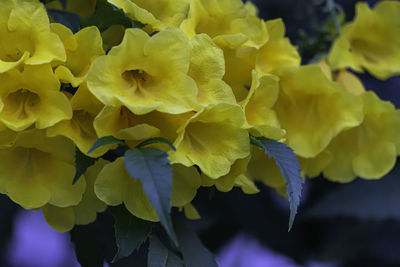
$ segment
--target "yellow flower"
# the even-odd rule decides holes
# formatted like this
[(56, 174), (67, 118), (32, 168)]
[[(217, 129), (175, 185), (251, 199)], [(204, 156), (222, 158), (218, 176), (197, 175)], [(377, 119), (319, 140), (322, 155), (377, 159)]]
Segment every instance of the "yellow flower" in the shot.
[(231, 191), (234, 186), (241, 187), (244, 193), (249, 194), (253, 194), (258, 192), (258, 188), (255, 186), (254, 182), (248, 179), (244, 174), (246, 173), (250, 157), (245, 158), (236, 160), (232, 165), (229, 173), (217, 179), (214, 179), (209, 177), (203, 173), (201, 175), (201, 180), (202, 186), (206, 186), (209, 187), (215, 185), (218, 190), (222, 192), (226, 192)]
[(269, 158), (265, 153), (263, 149), (252, 145), (251, 152), (251, 159), (248, 164), (247, 171), (245, 175), (250, 179), (254, 181), (259, 181), (272, 188), (277, 189), (285, 186), (286, 182), (282, 175), (278, 166), (273, 158)]
[(398, 134), (400, 130), (400, 111), (396, 110), (390, 102), (382, 101), (371, 90), (360, 95), (364, 105), (364, 119), (360, 125), (343, 132), (333, 139), (327, 150), (332, 153), (333, 159), (323, 172), (326, 177), (331, 180), (341, 182), (348, 182), (356, 178), (356, 176), (368, 179), (376, 179), (380, 178), (392, 169), (396, 161), (400, 146), (400, 140)]
[(223, 47), (224, 55), (225, 59), (226, 71), (223, 79), (232, 89), (235, 96), (237, 102), (243, 101), (247, 97), (248, 93), (248, 88), (250, 88), (252, 81), (252, 71), (255, 67), (257, 49), (250, 47), (243, 47), (238, 49), (234, 49), (227, 47)]
[(241, 0), (193, 0), (191, 3), (188, 18), (182, 22), (181, 27), (190, 38), (200, 33), (207, 33), (218, 45), (227, 46), (233, 48), (237, 48), (242, 45), (258, 48), (264, 44), (268, 39), (268, 34), (265, 23), (254, 14), (254, 6), (247, 9)]
[(339, 83), (345, 91), (349, 92), (355, 95), (359, 95), (366, 91), (361, 81), (357, 76), (350, 72), (345, 69), (341, 69), (337, 71), (332, 72), (331, 67), (330, 67), (325, 59), (321, 59), (317, 64), (321, 69), (327, 78), (331, 81), (335, 81)]
[(74, 159), (75, 152), (73, 143), (65, 137), (58, 137), (50, 138), (45, 135), (45, 131), (33, 129), (27, 131), (15, 133), (15, 138), (11, 143), (9, 142), (0, 149), (0, 192), (7, 195), (15, 202), (27, 209), (35, 208), (39, 208), (48, 203), (60, 207), (65, 207), (78, 204), (81, 200), (86, 186), (85, 179), (81, 179), (73, 186), (72, 181), (75, 174)]
[(344, 91), (339, 84), (332, 82), (327, 79), (319, 66), (307, 65), (309, 66), (280, 68), (276, 73), (281, 79), (280, 84), (281, 88), (278, 100), (274, 108), (276, 111), (281, 127), (287, 131), (286, 136), (289, 147), (293, 148), (297, 155), (307, 158), (311, 158), (315, 156), (325, 149), (333, 138), (342, 131), (349, 128), (357, 126), (361, 123), (363, 116), (361, 100), (351, 94)]
[(263, 136), (265, 137), (279, 140), (285, 135), (285, 131), (281, 129), (276, 113), (273, 108), (278, 98), (279, 92), (279, 78), (276, 76), (268, 74), (260, 77), (254, 69), (252, 73), (253, 78), (251, 87), (245, 100), (241, 104), (245, 112), (248, 127), (251, 134), (255, 136)]
[(201, 171), (208, 176), (215, 179), (220, 177), (229, 173), (232, 164), (238, 159), (243, 159), (249, 155), (249, 138), (247, 130), (244, 129), (245, 117), (244, 113), (240, 106), (231, 104), (221, 103), (221, 104), (206, 106), (202, 110), (191, 117), (178, 131), (179, 135), (174, 144), (177, 150), (176, 152), (171, 152), (170, 156), (171, 162), (178, 163), (188, 166), (196, 165), (200, 167)]
[(85, 225), (94, 222), (97, 216), (97, 213), (102, 212), (106, 209), (107, 205), (98, 199), (94, 192), (94, 184), (98, 175), (106, 163), (106, 160), (99, 159), (93, 166), (89, 167), (85, 173), (84, 177), (79, 178), (81, 179), (85, 179), (87, 186), (82, 198), (78, 205), (61, 208), (48, 204), (42, 207), (42, 211), (45, 219), (52, 228), (60, 232), (66, 232), (71, 230), (76, 225)]
[[(103, 104), (96, 99), (88, 90), (86, 83), (83, 82), (71, 99), (71, 104), (73, 111), (73, 115), (71, 119), (62, 121), (47, 129), (47, 135), (51, 137), (62, 135), (69, 138), (74, 142), (81, 152), (86, 154), (98, 138), (99, 138), (93, 126), (94, 120), (98, 113), (102, 110)], [(111, 147), (105, 146), (97, 149), (89, 154), (89, 156), (96, 157), (103, 155)]]
[(236, 103), (235, 97), (230, 87), (222, 79), (225, 73), (225, 64), (223, 51), (217, 46), (213, 42), (209, 36), (205, 34), (199, 34), (190, 39), (191, 55), (189, 71), (188, 75), (196, 81), (198, 88), (198, 101), (200, 105), (226, 103)]
[(382, 1), (377, 4), (372, 11), (366, 3), (358, 3), (356, 7), (356, 16), (354, 20), (343, 27), (341, 34), (334, 44), (329, 55), (329, 62), (334, 69), (349, 67), (361, 73), (364, 68), (377, 78), (382, 79), (386, 79), (392, 76), (400, 73), (400, 3), (397, 1)]
[(125, 140), (129, 146), (133, 147), (140, 143), (140, 142), (153, 137), (164, 137), (172, 142), (179, 136), (176, 132), (178, 128), (182, 126), (192, 115), (192, 113), (176, 114), (171, 114), (154, 111), (144, 115), (136, 115), (123, 106), (119, 107), (105, 106), (103, 109), (95, 119), (94, 123), (94, 127), (99, 137), (108, 136), (114, 136), (122, 140)]
[(99, 56), (104, 55), (104, 52), (102, 46), (102, 39), (99, 31), (97, 27), (87, 27), (82, 29), (74, 35), (68, 28), (60, 24), (52, 23), (51, 26), (52, 31), (58, 34), (63, 41), (66, 51), (67, 59), (65, 64), (57, 67), (55, 74), (62, 83), (71, 83), (72, 87), (77, 87), (84, 81), (86, 77), (92, 62)]
[(195, 167), (187, 167), (180, 164), (173, 164), (173, 179), (171, 201), (171, 205), (177, 207), (183, 207), (189, 204), (193, 200), (197, 193), (197, 189), (201, 186), (201, 179), (199, 173)]
[[(97, 197), (109, 205), (114, 206), (124, 203), (125, 207), (134, 215), (142, 219), (152, 221), (159, 221), (156, 211), (152, 206), (148, 198), (143, 191), (141, 182), (131, 177), (125, 168), (124, 159), (121, 157), (115, 161), (106, 165), (99, 174), (95, 184), (95, 192)], [(188, 204), (193, 199), (200, 184), (200, 177), (195, 168), (189, 168), (177, 165), (173, 165), (173, 179), (171, 203), (174, 206), (182, 206)]]
[(0, 121), (13, 130), (18, 131), (26, 129), (35, 123), (36, 128), (43, 129), (51, 126), (62, 120), (69, 119), (72, 117), (72, 111), (70, 103), (67, 97), (60, 91), (60, 84), (54, 75), (51, 66), (47, 64), (36, 66), (26, 66), (23, 72), (13, 69), (6, 73), (0, 74), (0, 96), (1, 102), (0, 117)]
[(17, 67), (23, 63), (29, 65), (36, 65), (58, 61), (65, 61), (66, 57), (65, 51), (62, 43), (59, 37), (50, 31), (49, 20), (44, 6), (40, 3), (35, 1), (15, 0), (4, 0), (0, 2), (0, 34), (2, 37), (0, 44), (0, 74)]
[(195, 81), (188, 76), (190, 57), (190, 48), (188, 39), (179, 29), (169, 28), (150, 37), (144, 31), (137, 29), (127, 29), (121, 45), (112, 48), (108, 55), (97, 58), (93, 63), (87, 78), (89, 90), (102, 102), (106, 105), (117, 107), (123, 105), (136, 114), (141, 115), (155, 110), (172, 114), (183, 113), (198, 108), (197, 99), (198, 90)]
[(289, 39), (285, 37), (285, 25), (281, 19), (276, 19), (274, 20), (270, 20), (266, 22), (266, 26), (269, 34), (269, 38), (268, 42), (259, 49), (257, 53), (256, 60), (256, 66), (258, 71), (265, 74), (269, 73), (275, 69), (279, 67), (288, 66), (300, 66), (301, 59), (298, 53), (296, 48), (291, 44)]
[(312, 158), (306, 158), (298, 157), (301, 170), (303, 171), (304, 175), (310, 178), (314, 178), (319, 176), (324, 169), (329, 165), (333, 158), (332, 154), (329, 150), (325, 149), (320, 153), (316, 156)]
[(161, 30), (169, 26), (178, 26), (182, 21), (185, 17), (189, 8), (189, 4), (190, 0), (107, 0), (112, 4), (123, 10), (127, 15), (129, 17), (136, 21), (149, 25), (151, 27), (151, 31), (156, 30)]

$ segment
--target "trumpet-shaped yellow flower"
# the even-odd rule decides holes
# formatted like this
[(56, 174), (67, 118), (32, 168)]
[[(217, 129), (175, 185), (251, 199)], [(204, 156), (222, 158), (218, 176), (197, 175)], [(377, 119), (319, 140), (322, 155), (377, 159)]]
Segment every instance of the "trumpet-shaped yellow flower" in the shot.
[(196, 195), (198, 189), (201, 185), (201, 179), (199, 173), (195, 167), (188, 167), (178, 164), (172, 165), (173, 169), (173, 179), (171, 201), (171, 205), (177, 207), (183, 207), (189, 205)]
[[(71, 99), (71, 104), (73, 111), (73, 115), (71, 119), (62, 121), (47, 129), (47, 135), (51, 137), (59, 135), (62, 135), (69, 138), (74, 142), (81, 152), (87, 153), (94, 143), (99, 138), (94, 128), (94, 119), (101, 110), (104, 105), (96, 99), (90, 92), (87, 87), (86, 83), (83, 82)], [(111, 147), (105, 146), (97, 149), (89, 154), (89, 156), (96, 157), (103, 155)]]
[(252, 71), (255, 67), (257, 49), (250, 47), (243, 47), (238, 49), (234, 49), (227, 47), (223, 47), (224, 55), (225, 59), (226, 71), (223, 79), (232, 89), (235, 96), (237, 102), (243, 101), (247, 97), (248, 93), (248, 89), (250, 88), (252, 81)]
[(259, 181), (272, 188), (277, 189), (285, 186), (286, 182), (282, 175), (278, 166), (273, 158), (269, 158), (265, 153), (263, 149), (252, 145), (251, 152), (251, 159), (248, 164), (247, 171), (245, 175), (250, 179), (254, 181)]
[[(143, 191), (141, 182), (131, 177), (127, 171), (126, 171), (123, 158), (118, 158), (117, 160), (106, 165), (99, 174), (95, 184), (95, 192), (97, 197), (109, 205), (114, 206), (124, 203), (125, 207), (134, 215), (145, 220), (154, 221), (158, 221), (159, 219), (155, 210), (152, 206), (149, 200)], [(173, 165), (173, 179), (171, 205), (176, 206), (182, 206), (191, 202), (195, 195), (198, 187), (200, 186), (200, 177), (195, 168), (189, 168), (177, 165)]]
[(217, 179), (213, 179), (202, 173), (201, 178), (202, 186), (206, 186), (209, 187), (215, 185), (218, 190), (222, 192), (226, 192), (231, 191), (234, 186), (241, 187), (243, 192), (247, 194), (253, 194), (259, 192), (253, 181), (249, 180), (244, 174), (246, 173), (250, 157), (245, 158), (236, 160), (232, 166), (229, 173)]
[(49, 20), (45, 9), (43, 5), (37, 1), (15, 0), (5, 0), (0, 2), (0, 34), (2, 37), (0, 43), (0, 74), (17, 67), (23, 63), (29, 65), (36, 65), (58, 61), (65, 61), (66, 57), (65, 51), (62, 43), (59, 37), (50, 31)]
[(150, 26), (151, 31), (156, 30), (161, 30), (169, 26), (178, 26), (183, 20), (186, 16), (189, 8), (189, 4), (190, 0), (107, 0), (112, 4), (123, 10), (127, 15), (134, 20)]
[(251, 134), (255, 136), (263, 136), (265, 137), (279, 140), (285, 135), (285, 131), (281, 129), (276, 113), (273, 108), (278, 98), (279, 92), (279, 78), (276, 76), (268, 74), (260, 77), (254, 69), (252, 73), (253, 78), (251, 87), (245, 100), (241, 104), (245, 112), (248, 127)]
[(392, 76), (400, 73), (400, 3), (397, 1), (382, 1), (377, 4), (372, 11), (366, 3), (358, 3), (356, 7), (356, 16), (354, 20), (343, 27), (341, 34), (334, 44), (329, 55), (329, 62), (334, 69), (349, 67), (357, 71), (362, 72), (363, 68), (379, 79), (386, 79)]
[(0, 97), (1, 101), (0, 108), (0, 121), (13, 130), (18, 131), (26, 129), (35, 123), (36, 128), (43, 129), (51, 126), (62, 120), (70, 119), (72, 116), (72, 111), (70, 103), (68, 99), (63, 93), (59, 91), (60, 87), (60, 83), (55, 76), (49, 64), (35, 66), (26, 66), (23, 72), (13, 69), (6, 73), (0, 74)]
[(289, 39), (285, 37), (285, 25), (281, 19), (276, 19), (274, 20), (270, 20), (266, 22), (266, 26), (269, 34), (269, 41), (265, 44), (258, 50), (256, 58), (256, 66), (258, 71), (265, 74), (272, 72), (275, 69), (279, 67), (290, 66), (300, 66), (301, 59), (298, 53), (296, 48), (291, 44)]
[(268, 32), (265, 23), (254, 14), (254, 6), (247, 9), (241, 0), (193, 0), (191, 3), (188, 18), (182, 22), (181, 27), (190, 38), (200, 33), (207, 33), (218, 45), (227, 46), (233, 48), (237, 48), (242, 45), (246, 45), (258, 48), (264, 44), (268, 39)]
[(293, 148), (296, 154), (306, 158), (310, 158), (314, 157), (327, 147), (331, 140), (343, 130), (359, 125), (363, 119), (362, 100), (349, 93), (345, 92), (338, 83), (332, 82), (327, 79), (319, 66), (308, 65), (310, 66), (281, 68), (276, 73), (281, 78), (280, 82), (281, 88), (279, 97), (275, 107), (281, 127), (287, 131), (286, 136), (288, 145)]
[(392, 104), (381, 100), (371, 91), (359, 95), (364, 104), (364, 119), (360, 125), (343, 132), (333, 139), (327, 150), (332, 153), (333, 159), (323, 172), (326, 177), (331, 180), (341, 182), (348, 182), (356, 178), (356, 176), (368, 179), (376, 179), (380, 178), (392, 169), (396, 161), (399, 150), (400, 139), (398, 134), (400, 130), (400, 111), (396, 110)]
[(331, 152), (326, 149), (320, 153), (316, 156), (312, 158), (305, 158), (299, 157), (299, 163), (304, 175), (310, 178), (314, 178), (320, 175), (323, 170), (329, 165), (333, 158), (333, 156)]
[(99, 137), (106, 136), (114, 136), (122, 140), (127, 141), (127, 144), (133, 147), (142, 141), (154, 137), (163, 137), (173, 142), (178, 137), (177, 130), (193, 115), (191, 112), (182, 114), (171, 114), (154, 111), (144, 115), (135, 115), (125, 107), (119, 107), (105, 106), (96, 118), (94, 122), (94, 127)]
[(189, 75), (195, 80), (198, 86), (198, 101), (200, 105), (226, 103), (236, 103), (235, 97), (230, 86), (225, 83), (222, 79), (225, 73), (225, 64), (223, 51), (217, 46), (213, 42), (209, 36), (205, 34), (199, 34), (190, 39), (191, 55), (189, 71)]
[(7, 195), (15, 202), (27, 209), (35, 208), (39, 208), (49, 203), (50, 204), (59, 207), (65, 207), (78, 204), (81, 200), (85, 189), (86, 184), (85, 179), (81, 179), (73, 186), (72, 181), (75, 174), (74, 155), (74, 145), (71, 141), (64, 137), (58, 137), (50, 138), (45, 135), (45, 131), (33, 129), (27, 131), (15, 133), (15, 138), (0, 149), (0, 192)]
[(97, 213), (102, 212), (107, 208), (106, 204), (98, 199), (94, 192), (94, 184), (98, 175), (106, 163), (106, 160), (99, 159), (93, 166), (89, 167), (85, 173), (84, 177), (79, 178), (81, 179), (85, 179), (86, 183), (86, 189), (81, 200), (78, 205), (61, 208), (48, 204), (41, 208), (45, 219), (52, 228), (60, 232), (70, 231), (76, 225), (85, 225), (94, 222), (97, 216)]
[(321, 59), (317, 64), (321, 69), (327, 78), (331, 81), (335, 81), (339, 83), (345, 91), (349, 92), (355, 95), (359, 95), (366, 91), (361, 81), (357, 76), (350, 72), (345, 69), (341, 69), (337, 71), (332, 72), (331, 68), (325, 59)]
[(150, 37), (144, 31), (137, 29), (127, 29), (121, 45), (112, 48), (108, 55), (97, 58), (93, 63), (87, 78), (89, 90), (101, 101), (106, 105), (115, 106), (125, 106), (134, 113), (141, 115), (155, 110), (172, 114), (183, 113), (198, 108), (197, 99), (198, 88), (194, 80), (188, 74), (190, 59), (190, 49), (189, 42), (183, 32), (176, 28), (169, 28)]
[(52, 31), (58, 34), (63, 41), (66, 51), (67, 59), (65, 64), (57, 67), (55, 74), (60, 81), (64, 83), (71, 83), (72, 87), (77, 87), (85, 80), (90, 67), (94, 59), (104, 54), (102, 40), (100, 33), (97, 27), (87, 27), (82, 29), (74, 35), (68, 28), (60, 24), (52, 23), (51, 26)]
[(243, 111), (239, 105), (221, 103), (221, 104), (206, 106), (202, 110), (191, 117), (178, 131), (179, 135), (174, 144), (177, 150), (176, 152), (171, 152), (170, 156), (171, 162), (179, 163), (187, 166), (191, 166), (195, 165), (199, 166), (202, 172), (211, 178), (215, 179), (220, 177), (229, 173), (232, 164), (238, 159), (243, 159), (249, 155), (249, 138), (247, 130), (243, 129), (245, 122), (245, 116)]

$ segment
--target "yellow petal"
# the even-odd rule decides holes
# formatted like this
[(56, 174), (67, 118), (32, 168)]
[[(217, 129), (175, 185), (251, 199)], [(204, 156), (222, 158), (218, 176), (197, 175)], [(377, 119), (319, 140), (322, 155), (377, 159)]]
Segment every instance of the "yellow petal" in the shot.
[(177, 150), (175, 153), (171, 153), (170, 158), (173, 162), (180, 163), (186, 166), (198, 165), (205, 174), (212, 178), (216, 178), (225, 175), (229, 172), (231, 166), (235, 160), (247, 157), (249, 153), (249, 141), (247, 132), (243, 127), (245, 120), (243, 111), (240, 106), (222, 103), (217, 105), (205, 107), (198, 113), (188, 120), (184, 126), (177, 131), (179, 135), (174, 144)]
[(172, 190), (171, 205), (179, 207), (184, 206), (190, 203), (194, 198), (196, 194), (201, 182), (199, 173), (195, 167), (188, 167), (178, 164), (172, 165), (173, 169), (173, 179)]
[(281, 80), (280, 82), (281, 88), (279, 97), (275, 107), (281, 127), (287, 131), (286, 136), (288, 145), (293, 148), (297, 155), (307, 158), (314, 157), (327, 147), (332, 138), (339, 134), (342, 130), (354, 127), (360, 124), (363, 118), (362, 105), (362, 101), (355, 96), (342, 90), (339, 84), (329, 81), (325, 76), (319, 66), (308, 65), (297, 68), (283, 68), (277, 73)]
[(123, 158), (119, 158), (113, 162), (106, 165), (100, 172), (94, 186), (94, 190), (97, 197), (108, 205), (115, 206), (124, 203), (126, 208), (134, 215), (142, 219), (152, 221), (157, 221), (159, 220), (156, 212), (144, 192), (143, 193), (141, 182), (131, 177), (127, 171), (126, 171)]

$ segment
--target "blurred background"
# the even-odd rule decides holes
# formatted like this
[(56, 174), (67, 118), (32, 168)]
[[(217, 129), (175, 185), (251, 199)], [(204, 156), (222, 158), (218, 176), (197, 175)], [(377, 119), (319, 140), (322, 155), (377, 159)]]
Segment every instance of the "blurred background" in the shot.
[[(202, 188), (194, 202), (203, 220), (189, 222), (198, 233), (204, 244), (214, 252), (221, 267), (295, 267), (299, 266), (312, 267), (327, 267), (346, 266), (353, 267), (400, 266), (400, 164), (390, 174), (378, 181), (368, 181), (359, 179), (349, 184), (336, 184), (320, 178), (308, 180), (304, 186), (301, 204), (293, 229), (287, 233), (288, 219), (288, 203), (272, 190), (260, 184), (261, 193), (254, 195), (244, 195), (238, 188), (228, 193), (221, 193), (212, 188)], [(46, 224), (40, 211), (26, 211), (14, 204), (5, 195), (0, 195), (0, 266), (21, 267), (70, 267), (79, 266), (74, 251), (74, 241), (82, 240), (80, 249), (87, 252), (79, 260), (87, 266), (146, 266), (145, 246), (128, 258), (111, 265), (107, 264), (114, 255), (116, 250), (113, 234), (113, 218), (108, 212), (100, 214), (98, 220), (91, 225), (75, 227), (71, 233), (62, 234), (53, 230)], [(265, 19), (282, 18), (286, 25), (288, 38), (299, 48), (304, 65), (315, 60), (315, 56), (328, 51), (331, 41), (327, 36), (324, 25), (330, 18), (330, 14), (326, 7), (328, 0), (252, 0), (260, 9), (260, 16)], [(391, 101), (400, 108), (400, 78), (396, 77), (385, 81), (380, 81), (366, 74), (359, 75), (368, 91), (373, 89), (382, 99)], [(356, 1), (348, 0), (335, 1), (343, 8), (346, 21), (353, 19)], [(372, 6), (378, 1), (368, 1)]]

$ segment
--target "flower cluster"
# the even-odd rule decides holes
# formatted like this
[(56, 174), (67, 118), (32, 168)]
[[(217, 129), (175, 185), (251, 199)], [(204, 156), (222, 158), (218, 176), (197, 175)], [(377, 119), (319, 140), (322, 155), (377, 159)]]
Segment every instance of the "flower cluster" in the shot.
[[(167, 151), (173, 171), (173, 179), (171, 205), (183, 209), (188, 219), (200, 216), (191, 204), (200, 186), (214, 186), (222, 192), (230, 191), (235, 185), (250, 194), (259, 192), (254, 181), (260, 181), (282, 193), (286, 183), (274, 159), (269, 159), (260, 148), (250, 145), (249, 135), (285, 142), (299, 157), (304, 177), (315, 177), (321, 174), (332, 181), (348, 182), (356, 178), (378, 179), (391, 170), (400, 151), (400, 113), (388, 102), (382, 101), (371, 91), (366, 91), (358, 78), (343, 68), (350, 67), (357, 71), (366, 69), (381, 79), (400, 72), (400, 2), (384, 1), (371, 10), (364, 4), (358, 5), (356, 20), (343, 28), (342, 34), (335, 43), (328, 59), (312, 65), (300, 65), (301, 59), (296, 49), (286, 37), (284, 23), (279, 19), (265, 21), (259, 18), (255, 5), (237, 0), (107, 0), (143, 28), (123, 28), (123, 37), (119, 34), (122, 27), (111, 27), (101, 33), (96, 26), (85, 27), (74, 33), (64, 25), (50, 22), (44, 5), (34, 0), (1, 0), (0, 5), (0, 128), (0, 193), (6, 194), (15, 202), (27, 209), (41, 209), (48, 223), (58, 231), (68, 231), (76, 224), (86, 224), (95, 220), (96, 214), (111, 206), (123, 204), (134, 216), (151, 221), (158, 221), (159, 217), (142, 188), (141, 181), (133, 179), (125, 167), (123, 156), (110, 162), (105, 154), (116, 146), (104, 146), (88, 153), (95, 141), (102, 137), (111, 136), (123, 141), (131, 148), (150, 138), (161, 137), (172, 142), (176, 151), (162, 144), (151, 144), (156, 148)], [(49, 5), (88, 17), (94, 12), (96, 1), (67, 1), (67, 7), (54, 0)], [(72, 183), (76, 170), (76, 148), (88, 157), (99, 158), (76, 183)]]

